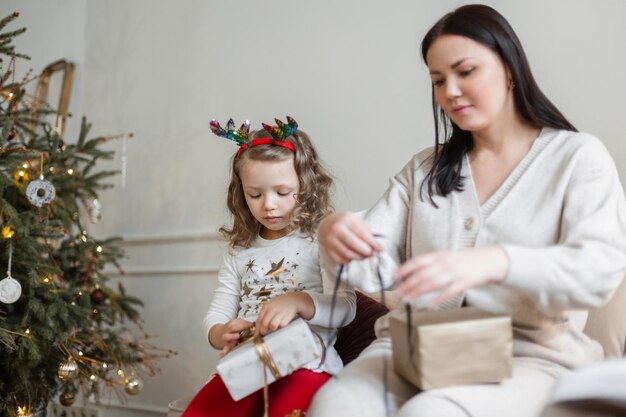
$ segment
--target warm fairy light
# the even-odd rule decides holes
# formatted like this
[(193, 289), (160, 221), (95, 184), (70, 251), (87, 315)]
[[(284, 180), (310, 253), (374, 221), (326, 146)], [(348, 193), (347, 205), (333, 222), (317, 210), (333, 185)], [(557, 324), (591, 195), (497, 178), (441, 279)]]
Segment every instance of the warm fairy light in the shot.
[(26, 406), (20, 407), (22, 406), (18, 406), (17, 411), (17, 416), (25, 416), (30, 414), (29, 411), (28, 407)]
[(117, 373), (119, 376), (123, 376), (124, 374), (125, 373), (121, 370), (118, 370)]
[(67, 171), (68, 174), (71, 175), (75, 172), (74, 171), (72, 168), (69, 168)]
[(78, 294), (80, 296), (82, 296), (82, 291), (79, 291)]
[(13, 98), (13, 93), (9, 92), (8, 94), (8, 98), (11, 99)]
[(98, 310), (94, 308), (93, 311), (92, 309), (93, 314), (98, 314)]
[(90, 381), (91, 379), (92, 381), (96, 379), (96, 376), (92, 374), (90, 377)]
[(25, 162), (22, 166), (22, 168), (27, 169), (28, 168), (28, 164), (26, 163)]
[(108, 367), (106, 363), (103, 363), (102, 366), (103, 368), (107, 368)]
[(81, 351), (79, 351), (78, 354), (79, 356), (83, 356), (83, 352)]
[(102, 247), (100, 246), (99, 245), (96, 249), (97, 252), (100, 253), (102, 252)]
[(26, 335), (30, 334), (30, 330), (28, 328), (25, 330), (25, 334), (28, 334)]

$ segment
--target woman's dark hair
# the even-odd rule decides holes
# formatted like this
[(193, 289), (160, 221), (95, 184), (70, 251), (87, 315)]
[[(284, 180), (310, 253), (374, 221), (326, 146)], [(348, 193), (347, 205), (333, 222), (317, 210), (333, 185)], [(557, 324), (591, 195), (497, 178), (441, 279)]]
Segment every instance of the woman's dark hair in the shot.
[[(427, 54), (434, 41), (443, 35), (459, 35), (473, 40), (489, 48), (497, 54), (509, 70), (514, 87), (513, 92), (515, 107), (523, 119), (536, 126), (576, 131), (575, 127), (569, 122), (541, 91), (534, 78), (521, 43), (508, 21), (499, 13), (491, 7), (483, 5), (465, 5), (445, 15), (430, 29), (422, 40), (421, 51), (424, 62), (427, 63)], [(433, 194), (445, 196), (454, 191), (461, 191), (464, 185), (461, 170), (464, 156), (473, 148), (473, 140), (471, 132), (462, 129), (448, 118), (445, 112), (438, 106), (433, 88), (432, 95), (432, 102), (435, 127), (435, 151), (432, 165), (422, 185), (422, 191), (425, 184), (429, 199), (434, 205)]]

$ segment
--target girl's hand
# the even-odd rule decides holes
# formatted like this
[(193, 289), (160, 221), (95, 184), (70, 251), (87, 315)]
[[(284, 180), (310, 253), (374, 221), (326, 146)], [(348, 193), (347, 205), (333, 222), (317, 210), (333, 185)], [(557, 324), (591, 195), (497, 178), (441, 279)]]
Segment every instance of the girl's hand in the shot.
[(509, 265), (508, 258), (502, 247), (495, 247), (472, 248), (428, 253), (415, 256), (399, 267), (394, 276), (397, 294), (406, 302), (433, 291), (442, 291), (430, 304), (430, 307), (434, 307), (472, 287), (503, 281), (507, 273)]
[(298, 315), (307, 320), (313, 317), (315, 313), (315, 307), (312, 299), (306, 292), (293, 292), (279, 295), (271, 300), (264, 304), (256, 321), (256, 329), (255, 334), (265, 335), (271, 331), (284, 327), (292, 321)]
[(225, 355), (237, 345), (239, 340), (240, 332), (249, 328), (253, 325), (251, 322), (241, 319), (234, 319), (222, 324), (218, 324), (212, 327), (209, 332), (209, 342), (215, 347), (221, 350), (221, 354)]
[(328, 216), (321, 222), (318, 231), (318, 241), (332, 260), (338, 263), (346, 263), (352, 260), (358, 260), (367, 258), (381, 251), (382, 247), (375, 239), (368, 227), (362, 218), (352, 213), (337, 213)]

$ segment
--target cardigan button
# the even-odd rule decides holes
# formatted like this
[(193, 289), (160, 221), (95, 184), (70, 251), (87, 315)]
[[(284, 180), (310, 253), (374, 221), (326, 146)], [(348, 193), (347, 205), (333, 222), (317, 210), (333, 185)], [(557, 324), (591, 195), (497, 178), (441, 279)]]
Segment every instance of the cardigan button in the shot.
[(465, 219), (464, 226), (465, 230), (472, 230), (472, 229), (474, 226), (475, 221), (474, 217), (469, 217)]

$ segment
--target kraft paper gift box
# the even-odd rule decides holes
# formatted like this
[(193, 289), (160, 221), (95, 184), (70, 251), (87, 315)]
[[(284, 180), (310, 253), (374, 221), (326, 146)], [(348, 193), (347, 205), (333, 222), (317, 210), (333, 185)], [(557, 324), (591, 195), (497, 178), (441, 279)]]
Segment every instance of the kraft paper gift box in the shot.
[(469, 307), (451, 310), (412, 312), (410, 333), (406, 312), (396, 310), (390, 317), (390, 328), (395, 372), (421, 389), (425, 390), (455, 385), (490, 383), (497, 383), (512, 375), (512, 329), (510, 317), (491, 313), (474, 308)]
[[(321, 355), (320, 348), (316, 343), (312, 332), (308, 325), (302, 318), (295, 320), (285, 327), (264, 336), (262, 340), (275, 365), (280, 377), (287, 376), (309, 362), (320, 359)], [(238, 400), (264, 387), (264, 364), (261, 360), (253, 339), (248, 339), (218, 361), (217, 370), (234, 400)], [(268, 366), (266, 373), (268, 385), (278, 379)]]

